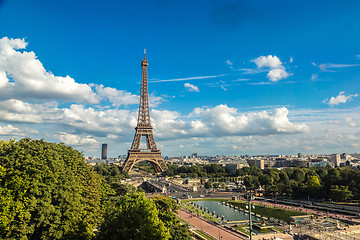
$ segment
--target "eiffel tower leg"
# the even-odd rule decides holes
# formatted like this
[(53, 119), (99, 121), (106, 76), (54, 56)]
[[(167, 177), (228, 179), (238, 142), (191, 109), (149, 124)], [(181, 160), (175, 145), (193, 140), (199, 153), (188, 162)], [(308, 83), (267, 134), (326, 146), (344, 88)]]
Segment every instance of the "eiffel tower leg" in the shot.
[(153, 162), (151, 162), (151, 163), (155, 170), (155, 173), (161, 173), (162, 171), (159, 165)]
[(123, 171), (124, 171), (128, 173), (129, 173), (132, 168), (136, 163), (136, 156), (131, 155), (130, 154), (124, 163), (123, 167)]

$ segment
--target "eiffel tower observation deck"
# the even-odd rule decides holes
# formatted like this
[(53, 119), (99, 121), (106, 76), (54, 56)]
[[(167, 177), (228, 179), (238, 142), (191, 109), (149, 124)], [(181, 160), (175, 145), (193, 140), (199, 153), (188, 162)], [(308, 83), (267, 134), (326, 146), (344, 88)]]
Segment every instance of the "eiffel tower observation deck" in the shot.
[[(160, 151), (157, 147), (153, 133), (153, 129), (151, 125), (149, 106), (148, 83), (147, 69), (148, 65), (148, 61), (146, 58), (146, 51), (144, 48), (144, 58), (141, 63), (142, 70), (141, 91), (137, 125), (135, 129), (135, 134), (131, 148), (128, 152), (128, 156), (124, 163), (123, 168), (124, 171), (128, 172), (132, 169), (135, 164), (139, 162), (146, 161), (150, 162), (153, 166), (156, 172), (159, 173), (167, 170), (167, 167), (161, 155)], [(146, 149), (141, 149), (141, 140), (143, 137), (146, 138)]]

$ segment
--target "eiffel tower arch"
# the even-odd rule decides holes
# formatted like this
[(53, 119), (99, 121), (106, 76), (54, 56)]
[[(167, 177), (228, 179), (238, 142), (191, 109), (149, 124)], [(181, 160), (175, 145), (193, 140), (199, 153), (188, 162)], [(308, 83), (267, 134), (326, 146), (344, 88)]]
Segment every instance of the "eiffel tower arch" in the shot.
[[(128, 152), (128, 156), (124, 163), (123, 168), (124, 171), (129, 172), (133, 167), (136, 163), (144, 161), (150, 162), (153, 166), (156, 173), (159, 173), (167, 170), (166, 164), (161, 155), (160, 151), (157, 147), (153, 133), (153, 129), (151, 125), (150, 116), (149, 106), (148, 85), (148, 81), (147, 72), (148, 62), (146, 58), (146, 53), (144, 49), (144, 58), (141, 63), (142, 70), (141, 91), (137, 125), (135, 129), (135, 134), (131, 148)], [(142, 136), (146, 138), (146, 149), (140, 149), (140, 145)]]

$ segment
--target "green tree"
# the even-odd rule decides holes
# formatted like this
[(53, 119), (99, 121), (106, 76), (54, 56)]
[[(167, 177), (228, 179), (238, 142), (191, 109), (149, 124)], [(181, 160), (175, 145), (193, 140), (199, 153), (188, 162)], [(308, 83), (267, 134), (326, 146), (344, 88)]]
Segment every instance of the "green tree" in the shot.
[(209, 181), (207, 181), (204, 185), (205, 188), (207, 189), (212, 188), (212, 183)]
[(101, 200), (102, 196), (100, 181), (92, 169), (85, 162), (81, 153), (63, 144), (48, 143), (43, 140), (32, 140), (27, 137), (17, 142), (13, 140), (0, 142), (0, 239), (90, 239), (93, 235), (93, 230), (101, 218), (102, 212)]
[(137, 191), (135, 187), (129, 184), (123, 184), (118, 182), (114, 182), (110, 184), (111, 187), (115, 192), (116, 193), (112, 195), (120, 195), (122, 196), (128, 193), (135, 193)]
[(329, 197), (333, 200), (338, 201), (345, 201), (349, 199), (353, 196), (352, 192), (348, 189), (348, 186), (342, 186), (334, 185), (336, 186), (331, 186), (330, 191)]
[(94, 167), (95, 172), (96, 172), (103, 177), (108, 184), (110, 184), (114, 182), (119, 182), (124, 179), (127, 178), (129, 178), (129, 175), (125, 172), (122, 171), (122, 167), (114, 164), (96, 164)]
[(245, 176), (243, 182), (244, 180), (244, 184), (248, 190), (254, 190), (258, 188), (259, 188), (260, 184), (258, 178), (258, 177), (253, 176), (249, 175), (251, 176)]
[(152, 198), (159, 212), (159, 218), (165, 225), (169, 230), (171, 236), (170, 239), (175, 240), (190, 240), (192, 239), (191, 234), (187, 227), (187, 225), (182, 225), (179, 220), (174, 213), (175, 210), (176, 212), (179, 208), (178, 204), (175, 201), (168, 197), (164, 196), (156, 196)]
[(319, 179), (317, 176), (313, 176), (309, 177), (309, 178), (307, 182), (307, 186), (310, 188), (316, 189), (317, 188), (321, 186)]
[(305, 173), (303, 169), (297, 168), (295, 170), (294, 168), (293, 174), (291, 178), (294, 179), (299, 182), (304, 182), (305, 180)]
[(120, 239), (135, 240), (145, 240), (149, 239), (158, 240), (169, 239), (170, 235), (169, 231), (158, 217), (159, 213), (154, 202), (151, 200), (146, 198), (144, 193), (140, 192), (136, 192), (131, 194), (127, 194), (118, 198), (118, 200), (113, 207), (109, 207), (104, 216), (104, 221), (101, 225), (99, 230), (98, 239), (107, 240), (116, 240)]
[(317, 176), (314, 175), (309, 177), (306, 183), (307, 184), (308, 192), (308, 196), (312, 196), (313, 197), (317, 195), (319, 187), (321, 186), (319, 179)]

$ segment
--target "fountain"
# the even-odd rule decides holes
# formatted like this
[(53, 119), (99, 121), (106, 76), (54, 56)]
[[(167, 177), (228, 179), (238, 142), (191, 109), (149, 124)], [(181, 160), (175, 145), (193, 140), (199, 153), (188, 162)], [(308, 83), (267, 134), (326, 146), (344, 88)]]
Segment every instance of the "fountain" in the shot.
[(262, 221), (259, 223), (254, 223), (253, 225), (254, 229), (256, 229), (260, 231), (261, 232), (265, 232), (271, 230), (273, 230), (271, 229), (275, 226), (269, 225), (268, 226), (263, 218)]

